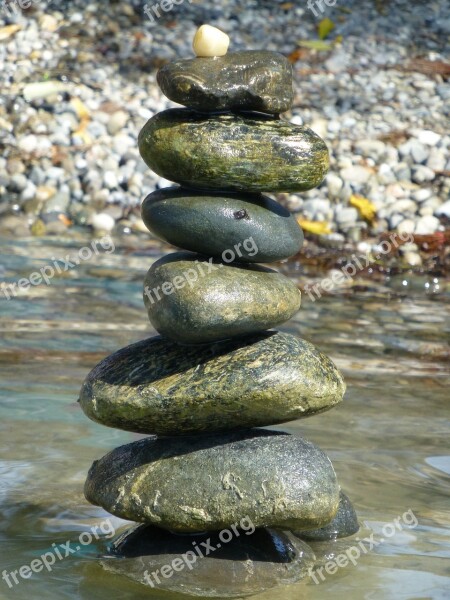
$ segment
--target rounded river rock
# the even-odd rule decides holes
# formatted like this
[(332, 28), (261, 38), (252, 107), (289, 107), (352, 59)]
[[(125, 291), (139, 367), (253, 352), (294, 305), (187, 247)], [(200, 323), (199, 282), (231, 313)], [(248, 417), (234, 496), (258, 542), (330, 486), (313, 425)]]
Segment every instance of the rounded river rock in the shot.
[(324, 452), (306, 440), (289, 434), (264, 430), (248, 430), (243, 432), (206, 436), (191, 436), (183, 438), (146, 438), (115, 449), (92, 464), (85, 486), (85, 494), (88, 501), (121, 518), (152, 524), (171, 531), (188, 532), (219, 530), (227, 528), (243, 519), (247, 519), (256, 527), (271, 527), (283, 529), (309, 529), (324, 526), (333, 519), (339, 505), (339, 488), (333, 466)]
[(278, 203), (266, 196), (255, 194), (226, 194), (218, 192), (200, 192), (177, 187), (170, 187), (150, 193), (142, 204), (142, 219), (151, 232), (161, 239), (177, 247), (211, 256), (227, 258), (234, 256), (237, 262), (273, 262), (288, 258), (298, 253), (303, 243), (303, 233), (294, 216)]
[(228, 264), (207, 259), (203, 256), (185, 252), (177, 252), (163, 257), (154, 263), (147, 273), (144, 284), (144, 301), (150, 321), (159, 334), (175, 341), (190, 344), (210, 342), (257, 332), (269, 329), (290, 319), (300, 308), (301, 294), (294, 282), (276, 271), (258, 265)]
[(276, 52), (260, 50), (229, 53), (222, 57), (185, 59), (170, 62), (158, 71), (157, 80), (162, 91), (170, 100), (200, 111), (235, 110), (247, 110), (277, 113), (288, 111), (292, 107), (293, 99), (292, 66), (284, 56)]
[(242, 339), (200, 346), (182, 346), (159, 337), (149, 338), (126, 347), (107, 357), (95, 367), (87, 377), (81, 389), (80, 398), (81, 407), (89, 418), (107, 426), (142, 433), (162, 435), (180, 435), (226, 431), (281, 423), (325, 411), (340, 402), (346, 389), (343, 379), (331, 360), (308, 342), (290, 334), (278, 332), (267, 332)]
[(105, 570), (153, 588), (179, 594), (181, 598), (191, 597), (214, 598), (240, 598), (262, 592), (282, 584), (292, 584), (307, 576), (315, 561), (314, 554), (309, 546), (294, 536), (291, 532), (262, 528), (255, 529), (246, 519), (243, 524), (236, 522), (237, 527), (219, 532), (210, 531), (197, 534), (180, 535), (151, 525), (142, 525), (126, 531), (113, 541), (109, 554), (102, 556), (101, 564)]
[(186, 186), (201, 189), (235, 190), (249, 192), (271, 191), (276, 192), (299, 192), (317, 187), (325, 177), (329, 164), (328, 150), (323, 140), (307, 127), (295, 125), (286, 121), (255, 113), (251, 115), (215, 114), (210, 116), (188, 109), (169, 109), (153, 116), (144, 126), (139, 135), (139, 151), (146, 164), (160, 176)]

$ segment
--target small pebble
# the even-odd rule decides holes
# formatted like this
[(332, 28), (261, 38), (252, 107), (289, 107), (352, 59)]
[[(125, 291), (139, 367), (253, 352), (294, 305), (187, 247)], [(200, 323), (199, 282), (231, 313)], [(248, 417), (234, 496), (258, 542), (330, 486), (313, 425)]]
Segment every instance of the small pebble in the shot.
[(99, 213), (94, 215), (91, 220), (91, 224), (94, 229), (98, 231), (105, 232), (110, 232), (114, 227), (115, 223), (114, 218), (110, 215), (106, 213)]
[(420, 218), (415, 227), (415, 234), (426, 235), (434, 233), (438, 230), (440, 224), (439, 219), (433, 216), (425, 216)]
[(415, 252), (406, 252), (404, 255), (404, 259), (406, 263), (413, 267), (420, 266), (422, 265), (422, 260), (419, 254)]
[(223, 56), (227, 53), (230, 41), (229, 36), (215, 27), (205, 24), (198, 29), (194, 37), (193, 44), (193, 48), (196, 56), (203, 57), (210, 57)]

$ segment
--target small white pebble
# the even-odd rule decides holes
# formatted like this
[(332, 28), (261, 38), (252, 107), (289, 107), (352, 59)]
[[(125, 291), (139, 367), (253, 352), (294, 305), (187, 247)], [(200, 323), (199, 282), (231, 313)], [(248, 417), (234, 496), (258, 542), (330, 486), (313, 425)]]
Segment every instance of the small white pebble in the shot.
[(197, 31), (194, 37), (193, 44), (193, 49), (197, 57), (210, 57), (223, 56), (227, 53), (230, 41), (229, 36), (220, 30), (209, 25), (202, 25)]
[(106, 232), (110, 232), (114, 228), (115, 222), (113, 217), (107, 213), (98, 213), (92, 217), (91, 224), (95, 230), (100, 231)]
[(422, 130), (418, 132), (418, 140), (423, 144), (431, 146), (435, 146), (440, 141), (441, 137), (441, 135), (437, 133), (430, 130)]
[(418, 254), (414, 252), (405, 252), (404, 257), (405, 261), (411, 266), (415, 267), (416, 266), (421, 266), (422, 264), (422, 260), (419, 254)]
[(371, 251), (372, 247), (371, 244), (365, 241), (362, 241), (358, 243), (357, 248), (358, 252), (364, 253), (367, 254)]

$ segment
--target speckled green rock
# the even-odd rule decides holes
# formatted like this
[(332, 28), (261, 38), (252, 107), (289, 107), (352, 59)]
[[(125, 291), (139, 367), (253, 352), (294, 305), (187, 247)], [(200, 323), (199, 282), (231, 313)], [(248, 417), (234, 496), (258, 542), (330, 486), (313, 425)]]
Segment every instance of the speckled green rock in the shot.
[(348, 497), (341, 491), (338, 510), (335, 516), (331, 522), (323, 527), (318, 529), (305, 531), (295, 531), (296, 535), (303, 539), (313, 541), (327, 541), (350, 536), (358, 532), (359, 526), (357, 516), (354, 508)]
[(247, 110), (277, 113), (288, 111), (292, 105), (294, 96), (292, 78), (292, 66), (284, 56), (276, 52), (262, 50), (231, 52), (222, 57), (185, 59), (171, 62), (160, 69), (157, 75), (158, 84), (165, 95), (174, 102), (202, 111), (233, 110)]
[(170, 109), (157, 114), (148, 121), (139, 134), (139, 151), (146, 164), (160, 176), (186, 186), (201, 189), (235, 190), (249, 192), (271, 191), (276, 192), (298, 192), (317, 187), (325, 177), (329, 164), (328, 150), (322, 139), (306, 127), (295, 125), (285, 121), (255, 113), (251, 115), (216, 114), (210, 116), (187, 109)]
[(207, 436), (164, 439), (147, 438), (115, 449), (91, 466), (85, 486), (85, 494), (88, 501), (121, 518), (157, 525), (164, 529), (183, 532), (221, 530), (247, 517), (255, 527), (270, 527), (286, 529), (307, 529), (321, 527), (331, 521), (337, 511), (339, 502), (339, 488), (331, 462), (324, 452), (309, 442), (293, 435), (263, 430), (248, 430), (243, 432)]
[(240, 522), (236, 522), (237, 529), (220, 532), (209, 531), (197, 534), (180, 535), (151, 525), (141, 525), (131, 531), (126, 531), (113, 541), (109, 554), (102, 557), (101, 564), (105, 570), (146, 586), (182, 595), (170, 596), (173, 600), (190, 597), (213, 598), (240, 598), (256, 594), (280, 585), (292, 584), (306, 577), (314, 565), (315, 557), (308, 545), (297, 538), (290, 532), (264, 528), (254, 529), (246, 519), (241, 529)]
[(162, 435), (178, 435), (219, 432), (286, 422), (327, 410), (341, 401), (345, 390), (345, 385), (339, 372), (331, 360), (308, 342), (289, 334), (278, 332), (267, 332), (242, 339), (198, 346), (183, 346), (158, 337), (150, 338), (121, 349), (100, 362), (87, 377), (81, 389), (80, 398), (81, 407), (89, 418), (108, 426), (143, 433)]
[(177, 187), (171, 187), (156, 191), (147, 196), (142, 205), (142, 217), (149, 230), (162, 240), (184, 249), (205, 254), (207, 256), (221, 257), (224, 252), (224, 258), (234, 255), (237, 262), (273, 262), (285, 259), (299, 252), (303, 242), (303, 233), (294, 216), (274, 200), (259, 194), (201, 192)]
[(144, 284), (144, 300), (150, 322), (160, 334), (172, 340), (188, 344), (211, 342), (266, 330), (290, 319), (300, 308), (301, 294), (293, 281), (274, 270), (257, 265), (231, 264), (210, 260), (201, 255), (184, 252), (177, 252), (163, 257), (154, 263), (147, 273)]

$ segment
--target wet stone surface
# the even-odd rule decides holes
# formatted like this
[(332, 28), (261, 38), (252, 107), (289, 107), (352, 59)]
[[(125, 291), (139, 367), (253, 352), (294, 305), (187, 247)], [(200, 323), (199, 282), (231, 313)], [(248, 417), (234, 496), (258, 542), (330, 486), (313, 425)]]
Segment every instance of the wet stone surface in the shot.
[(203, 256), (184, 252), (178, 252), (166, 256), (154, 263), (145, 277), (143, 298), (150, 322), (161, 335), (174, 341), (189, 344), (211, 342), (263, 331), (289, 320), (300, 309), (301, 293), (293, 282), (278, 272), (258, 265), (228, 264), (207, 259)]
[(170, 109), (154, 115), (144, 126), (139, 135), (139, 151), (146, 164), (159, 175), (182, 185), (199, 189), (216, 189), (252, 192), (270, 191), (275, 192), (299, 192), (317, 187), (325, 177), (329, 164), (328, 150), (323, 140), (307, 127), (295, 125), (283, 120), (267, 117), (257, 113), (246, 115), (217, 114), (209, 116), (187, 109)]
[(358, 532), (359, 526), (355, 509), (349, 499), (341, 490), (338, 511), (332, 521), (322, 528), (314, 530), (304, 531), (295, 531), (296, 535), (305, 540), (318, 541), (322, 541), (333, 540), (339, 538), (348, 537)]
[(171, 187), (156, 191), (147, 196), (142, 205), (142, 219), (151, 232), (161, 239), (181, 248), (209, 256), (228, 258), (234, 255), (236, 262), (276, 262), (298, 253), (303, 243), (303, 233), (295, 218), (287, 209), (268, 197), (258, 194), (236, 194), (216, 192), (202, 192), (176, 187)]
[(265, 51), (241, 51), (214, 58), (197, 58), (172, 61), (158, 71), (157, 80), (164, 94), (173, 101), (194, 109), (204, 111), (227, 110), (248, 110), (272, 113), (279, 113), (287, 111), (291, 108), (293, 100), (292, 69), (291, 65), (285, 57), (277, 52)]
[(199, 346), (183, 346), (158, 337), (150, 338), (123, 348), (101, 361), (86, 378), (80, 393), (81, 406), (88, 417), (107, 426), (138, 432), (161, 435), (180, 435), (234, 430), (285, 422), (328, 410), (341, 401), (345, 390), (345, 383), (333, 362), (308, 342), (296, 336), (278, 332), (266, 332), (241, 339)]
[(248, 518), (255, 527), (273, 527), (283, 529), (310, 529), (324, 526), (333, 519), (339, 505), (339, 489), (332, 464), (324, 452), (307, 440), (285, 433), (256, 429), (236, 433), (172, 438), (148, 438), (114, 449), (91, 466), (85, 486), (85, 494), (88, 501), (121, 518), (156, 525), (164, 529), (181, 532), (214, 531), (229, 527), (241, 519)]
[(309, 547), (291, 533), (262, 528), (256, 530), (245, 520), (241, 529), (238, 521), (236, 529), (200, 534), (180, 535), (152, 526), (142, 526), (125, 532), (114, 541), (109, 556), (104, 557), (101, 562), (104, 569), (155, 589), (171, 591), (190, 596), (231, 598), (251, 595), (284, 584), (294, 583), (305, 577), (314, 563), (314, 555)]

